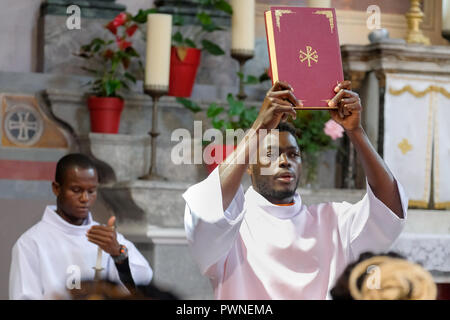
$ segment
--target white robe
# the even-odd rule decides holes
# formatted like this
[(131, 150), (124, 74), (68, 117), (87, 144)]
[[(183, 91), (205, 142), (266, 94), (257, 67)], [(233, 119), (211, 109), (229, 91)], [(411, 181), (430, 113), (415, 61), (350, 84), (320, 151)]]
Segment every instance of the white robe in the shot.
[(200, 267), (202, 273), (209, 277), (213, 285), (216, 299), (330, 299), (329, 292), (337, 279), (348, 264), (358, 258), (360, 253), (366, 251), (379, 252), (386, 251), (401, 232), (405, 223), (408, 200), (401, 185), (397, 183), (401, 199), (404, 217), (400, 219), (375, 196), (367, 183), (367, 193), (362, 200), (355, 204), (330, 202), (309, 206), (303, 204), (300, 196), (296, 192), (292, 206), (277, 206), (268, 201), (251, 187), (244, 195), (241, 185), (228, 209), (223, 212), (219, 173), (217, 167), (207, 179), (189, 188), (183, 195), (186, 202), (185, 219), (185, 227), (192, 254)]
[[(88, 241), (86, 234), (90, 228), (98, 223), (92, 220), (91, 212), (82, 226), (71, 225), (55, 212), (56, 206), (47, 206), (41, 221), (34, 225), (21, 236), (13, 246), (9, 285), (9, 299), (51, 299), (55, 294), (64, 295), (67, 291), (67, 284), (74, 286), (77, 271), (80, 270), (80, 280), (93, 280), (95, 272), (94, 268), (97, 258), (97, 245)], [(117, 241), (128, 248), (128, 258), (130, 270), (135, 284), (145, 285), (151, 282), (153, 272), (147, 261), (131, 242), (125, 239), (121, 234), (117, 232)], [(101, 273), (101, 277), (122, 284), (114, 262), (110, 255), (103, 251), (102, 258), (102, 265), (104, 269)]]

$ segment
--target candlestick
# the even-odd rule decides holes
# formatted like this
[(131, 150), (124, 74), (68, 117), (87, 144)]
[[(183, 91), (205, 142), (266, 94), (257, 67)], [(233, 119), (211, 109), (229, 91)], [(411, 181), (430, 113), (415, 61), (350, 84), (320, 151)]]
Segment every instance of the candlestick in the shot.
[(231, 0), (230, 4), (231, 4), (233, 11), (232, 19), (231, 24), (232, 38), (231, 49), (250, 52), (254, 52), (255, 42), (255, 0)]
[(420, 28), (420, 24), (423, 20), (424, 15), (420, 7), (420, 0), (410, 0), (411, 4), (410, 10), (405, 14), (407, 21), (408, 28), (407, 33), (406, 39), (407, 43), (412, 43), (430, 45), (430, 40), (422, 32)]
[(245, 93), (243, 80), (244, 82), (244, 66), (245, 62), (253, 57), (253, 51), (241, 50), (237, 50), (233, 49), (232, 48), (231, 53), (232, 58), (233, 58), (239, 62), (239, 72), (243, 76), (239, 78), (239, 92), (237, 96), (239, 100), (245, 100), (247, 96)]
[(99, 246), (98, 248), (97, 253), (97, 258), (95, 267), (93, 268), (95, 271), (94, 280), (97, 281), (101, 279), (100, 274), (103, 269), (102, 266), (102, 250)]
[(153, 104), (152, 109), (152, 127), (149, 133), (151, 137), (151, 161), (149, 170), (148, 174), (145, 175), (139, 178), (145, 180), (167, 180), (166, 178), (161, 176), (156, 173), (156, 161), (157, 147), (156, 140), (160, 133), (158, 131), (158, 102), (160, 98), (168, 92), (168, 89), (164, 90), (159, 88), (154, 88), (150, 86), (145, 86), (144, 89), (145, 93), (152, 97)]
[(168, 91), (169, 87), (170, 59), (171, 42), (172, 36), (172, 16), (168, 14), (149, 14), (147, 18), (147, 40), (146, 63), (146, 72), (144, 88), (144, 92), (152, 97), (153, 104), (152, 109), (152, 127), (149, 133), (151, 137), (151, 160), (149, 173), (139, 179), (145, 180), (167, 180), (156, 174), (157, 137), (159, 136), (158, 127), (158, 102), (161, 96), (165, 95)]

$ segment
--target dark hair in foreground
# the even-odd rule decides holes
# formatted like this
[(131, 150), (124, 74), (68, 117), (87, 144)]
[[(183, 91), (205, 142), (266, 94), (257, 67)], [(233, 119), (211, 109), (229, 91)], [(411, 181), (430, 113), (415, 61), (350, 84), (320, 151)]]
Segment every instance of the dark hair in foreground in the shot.
[[(385, 254), (374, 254), (370, 252), (366, 252), (361, 254), (357, 261), (348, 265), (337, 281), (334, 287), (330, 290), (330, 294), (333, 300), (434, 300), (437, 296), (437, 288), (430, 273), (421, 266), (411, 262), (395, 252), (389, 252)], [(370, 281), (371, 279), (376, 281), (376, 286)]]
[(288, 122), (280, 122), (278, 126), (275, 128), (279, 130), (279, 132), (287, 132), (291, 133), (296, 139), (298, 137), (296, 128), (290, 123)]
[(83, 154), (77, 153), (71, 153), (73, 154), (68, 154), (61, 158), (57, 163), (55, 175), (55, 182), (61, 185), (64, 183), (65, 172), (69, 169), (74, 167), (78, 167), (82, 169), (93, 169), (97, 170), (97, 169), (93, 161), (87, 156)]

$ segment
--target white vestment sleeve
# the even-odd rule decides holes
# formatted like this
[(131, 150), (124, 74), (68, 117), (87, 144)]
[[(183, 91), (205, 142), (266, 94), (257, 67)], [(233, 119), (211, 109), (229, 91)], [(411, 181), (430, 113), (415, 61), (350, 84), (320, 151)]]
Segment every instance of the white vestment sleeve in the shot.
[(127, 240), (124, 236), (117, 232), (117, 239), (119, 243), (126, 246), (128, 250), (128, 261), (132, 277), (135, 285), (147, 285), (151, 282), (153, 275), (153, 271), (149, 264), (143, 255), (139, 251), (132, 242)]
[(240, 186), (231, 203), (224, 213), (222, 201), (222, 194), (218, 166), (206, 179), (199, 183), (190, 187), (183, 195), (186, 202), (185, 213), (185, 228), (187, 239), (191, 249), (192, 255), (200, 267), (201, 273), (208, 274), (213, 277), (213, 272), (209, 272), (211, 267), (219, 262), (219, 260), (225, 257), (231, 248), (237, 237), (244, 214), (243, 206), (244, 204), (244, 194), (242, 186)]
[(403, 218), (400, 218), (393, 212), (381, 201), (374, 195), (370, 185), (366, 182), (367, 193), (362, 200), (353, 205), (347, 202), (339, 203), (333, 203), (334, 210), (337, 214), (340, 233), (343, 240), (349, 250), (350, 260), (356, 260), (361, 253), (368, 251), (376, 253), (381, 253), (387, 251), (402, 231), (406, 222), (408, 203), (408, 199), (400, 183), (396, 180), (401, 202), (403, 213)]
[(38, 251), (33, 241), (22, 238), (20, 238), (13, 247), (9, 281), (9, 299), (14, 300), (26, 300), (43, 299), (43, 287), (41, 283), (41, 278), (39, 274), (39, 260), (37, 255)]

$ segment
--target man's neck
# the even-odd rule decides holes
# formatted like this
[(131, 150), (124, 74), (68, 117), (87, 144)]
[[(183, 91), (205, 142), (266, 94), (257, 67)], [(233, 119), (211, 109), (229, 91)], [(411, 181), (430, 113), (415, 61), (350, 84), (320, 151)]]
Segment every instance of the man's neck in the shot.
[(85, 219), (81, 218), (76, 218), (72, 217), (59, 208), (57, 208), (55, 212), (62, 218), (67, 222), (73, 225), (81, 226), (83, 223)]

